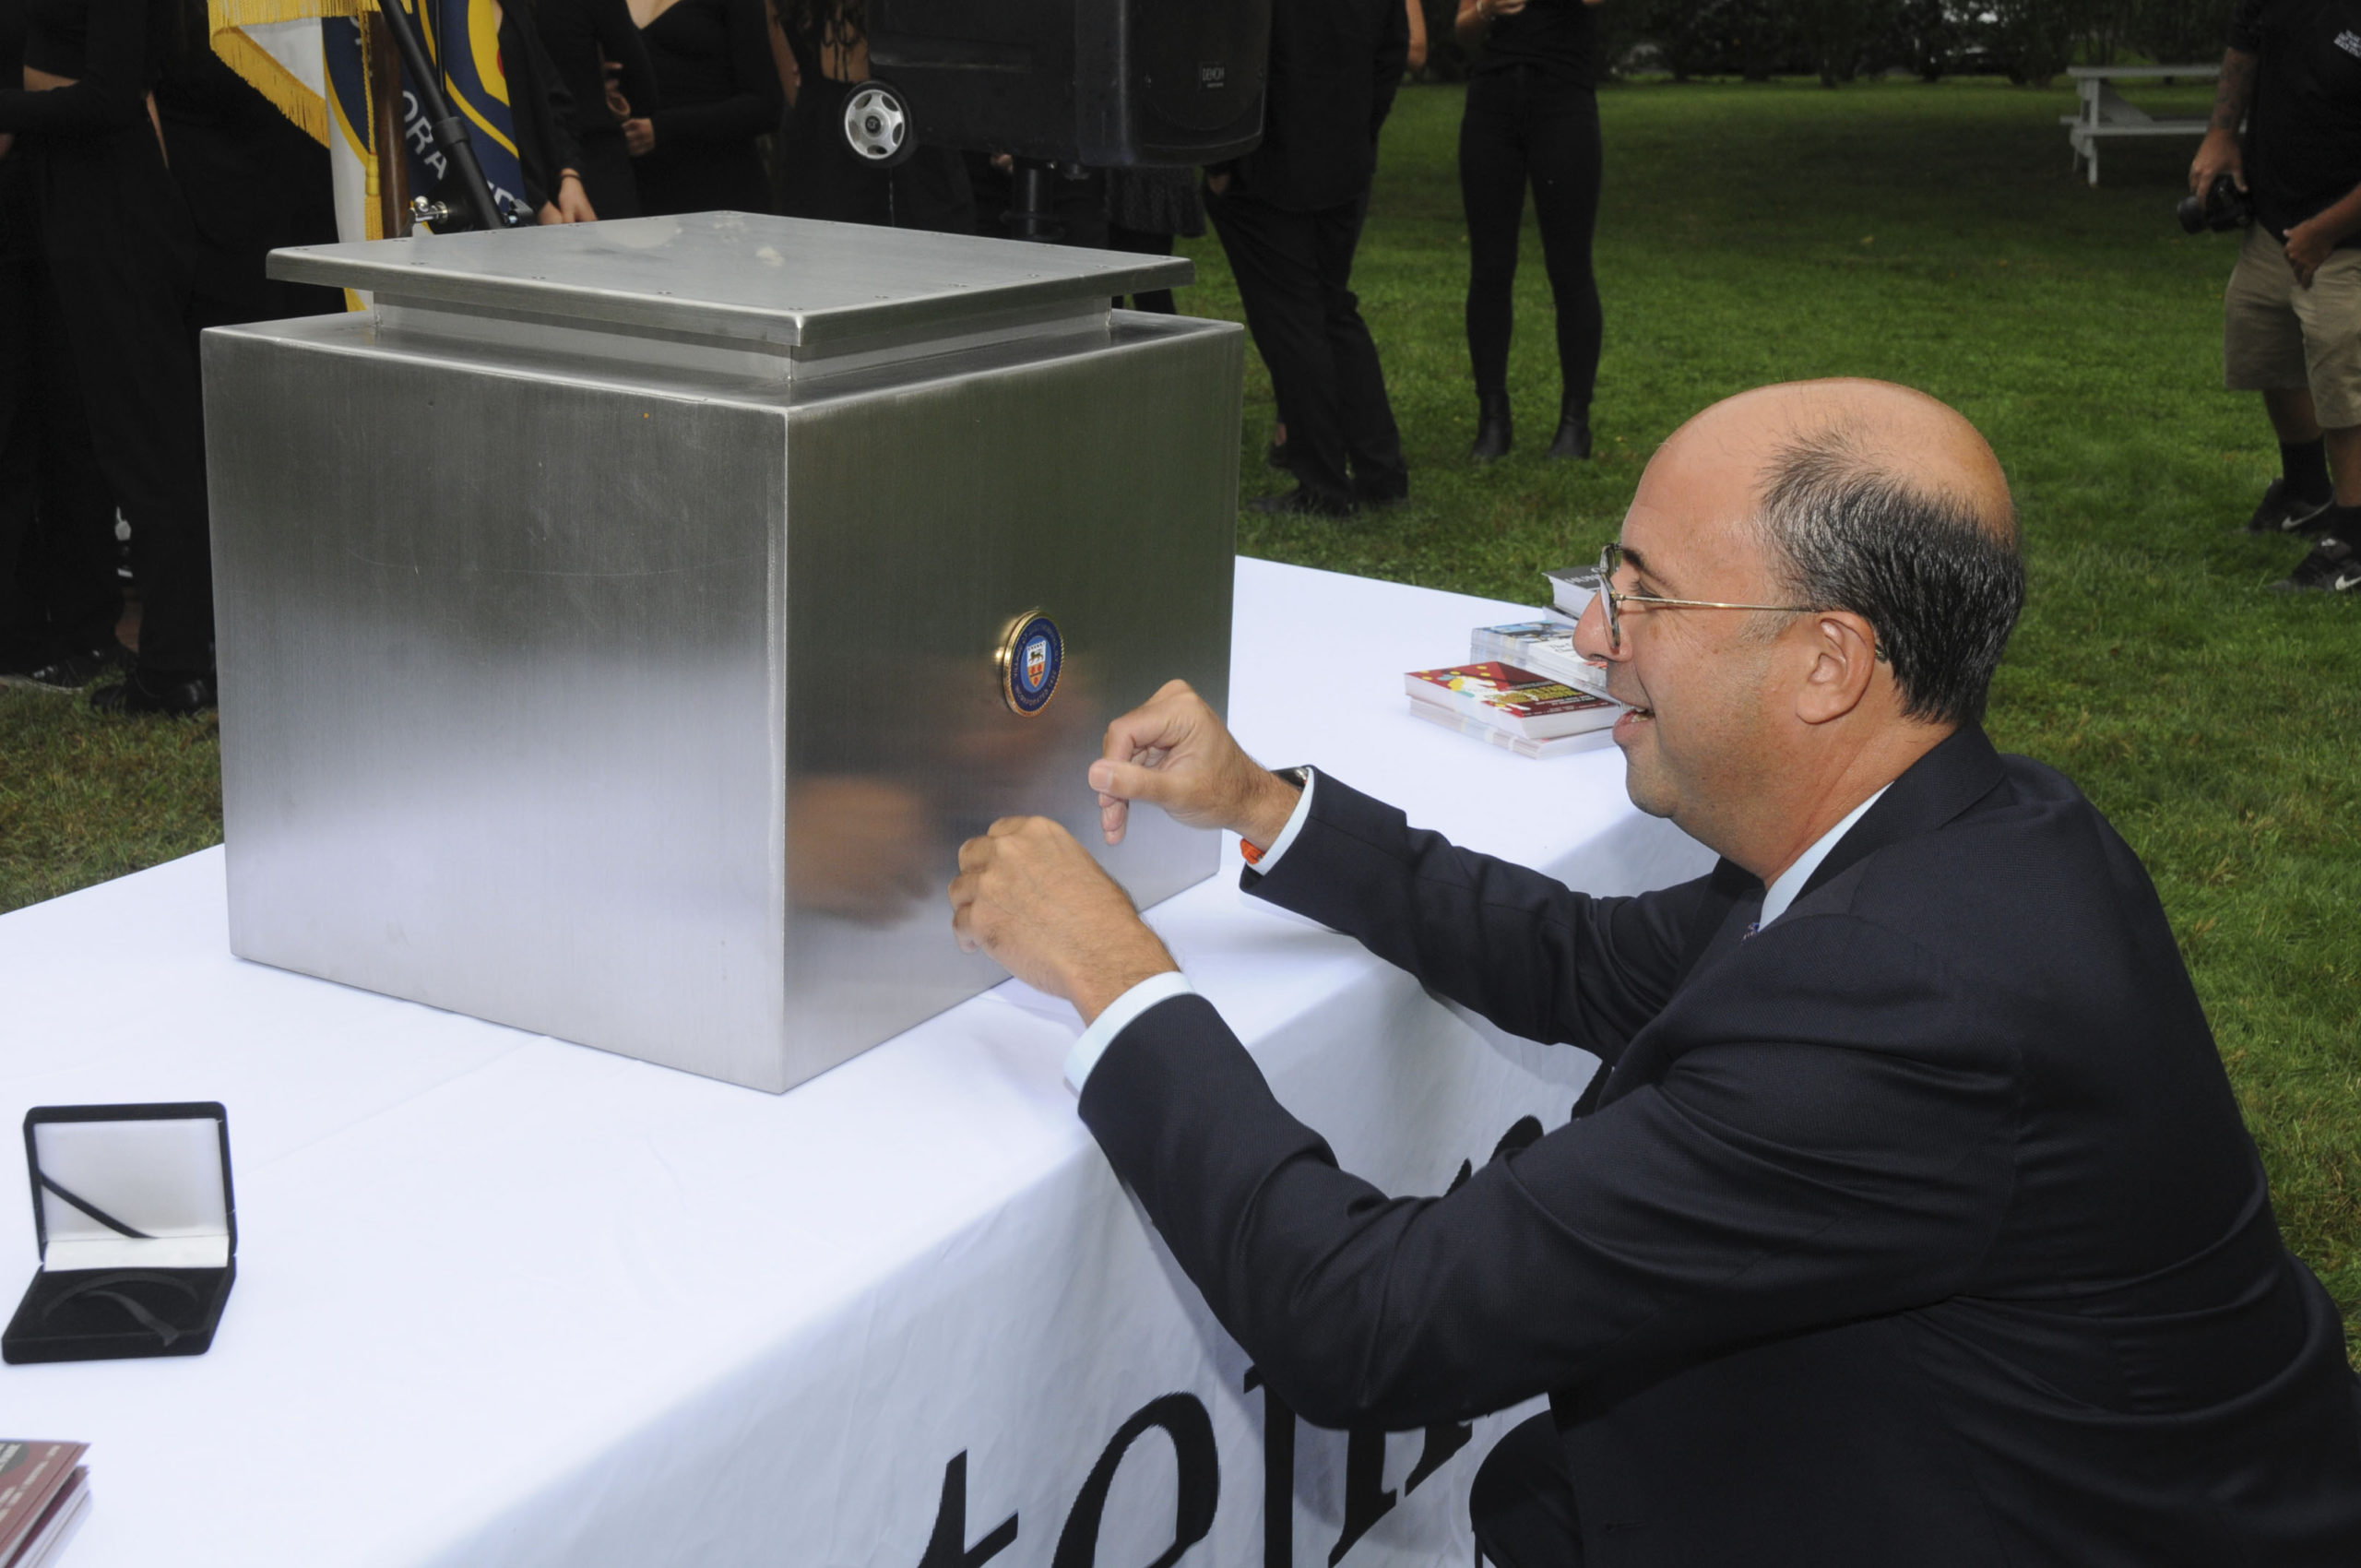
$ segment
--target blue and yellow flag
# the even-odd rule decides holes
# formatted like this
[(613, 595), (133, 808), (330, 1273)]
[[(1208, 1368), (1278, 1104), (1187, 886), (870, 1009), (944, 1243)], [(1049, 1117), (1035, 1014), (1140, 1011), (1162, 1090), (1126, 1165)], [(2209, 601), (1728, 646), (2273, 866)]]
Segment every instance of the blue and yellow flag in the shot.
[[(501, 14), (495, 0), (403, 0), (418, 24), (428, 54), (439, 70), (441, 89), (454, 113), (465, 121), (475, 152), (498, 203), (529, 218), (498, 36)], [(411, 189), (422, 195), (447, 172), (447, 161), (433, 144), (429, 124), (414, 90), (405, 90), (402, 119), (410, 158)]]
[[(374, 142), (368, 32), (360, 20), (374, 9), (374, 0), (210, 0), (212, 45), (224, 62), (330, 150), (339, 239), (383, 239), (379, 152)], [(501, 16), (495, 0), (404, 0), (420, 30), (446, 100), (464, 121), (497, 200), (524, 211), (523, 184), (497, 35)], [(433, 188), (447, 170), (413, 88), (407, 82), (401, 113), (410, 190), (421, 195)]]

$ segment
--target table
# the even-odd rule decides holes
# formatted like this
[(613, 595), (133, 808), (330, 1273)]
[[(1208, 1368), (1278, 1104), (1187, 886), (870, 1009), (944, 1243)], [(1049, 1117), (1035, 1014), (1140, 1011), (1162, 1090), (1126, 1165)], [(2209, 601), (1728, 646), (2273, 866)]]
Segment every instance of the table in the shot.
[[(1477, 1461), (1513, 1413), (1419, 1434), (1323, 1433), (1267, 1408), (1242, 1352), (1214, 1324), (1075, 1118), (1060, 1063), (1079, 1027), (1070, 1010), (1010, 981), (778, 1098), (232, 959), (227, 949), (218, 849), (0, 918), (0, 1117), (40, 1103), (219, 1099), (229, 1107), (240, 1218), (240, 1277), (213, 1349), (204, 1358), (0, 1368), (0, 1423), (13, 1435), (89, 1439), (96, 1507), (66, 1556), (71, 1568), (742, 1564), (1130, 1568), (1201, 1532), (1189, 1562), (1403, 1564), (1469, 1560), (1465, 1496)], [(1612, 749), (1538, 764), (1421, 722), (1407, 712), (1399, 671), (1463, 657), (1470, 626), (1529, 612), (1484, 600), (1241, 560), (1238, 578), (1234, 727), (1265, 762), (1313, 761), (1402, 803), (1416, 819), (1602, 891), (1629, 891), (1699, 873), (1708, 853), (1629, 805)], [(1158, 906), (1149, 917), (1295, 1110), (1330, 1135), (1342, 1162), (1395, 1191), (1437, 1193), (1522, 1117), (1562, 1123), (1593, 1063), (1504, 1038), (1323, 929), (1246, 899), (1228, 872)], [(29, 1206), (0, 1204), (0, 1260), (26, 1278), (35, 1265)]]
[(2201, 81), (2219, 78), (2219, 63), (2181, 65), (2069, 67), (2069, 74), (2076, 81), (2081, 104), (2075, 115), (2060, 116), (2060, 123), (2070, 127), (2070, 146), (2073, 160), (2087, 160), (2089, 184), (2095, 187), (2099, 179), (2099, 143), (2106, 138), (2203, 135), (2210, 122), (2206, 117), (2155, 117), (2130, 103), (2110, 85), (2117, 81), (2185, 78)]

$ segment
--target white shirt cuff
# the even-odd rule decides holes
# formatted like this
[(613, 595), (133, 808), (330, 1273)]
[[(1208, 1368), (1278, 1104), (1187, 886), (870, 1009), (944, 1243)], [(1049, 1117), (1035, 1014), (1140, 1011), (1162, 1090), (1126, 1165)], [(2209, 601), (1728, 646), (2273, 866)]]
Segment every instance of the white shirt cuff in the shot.
[(1270, 846), (1264, 847), (1259, 860), (1252, 863), (1252, 869), (1260, 874), (1269, 874), (1296, 838), (1309, 815), (1317, 778), (1316, 771), (1307, 767), (1299, 801), (1281, 832)]
[(1173, 997), (1194, 993), (1194, 987), (1179, 971), (1164, 971), (1138, 983), (1112, 1002), (1084, 1032), (1068, 1053), (1064, 1066), (1064, 1076), (1077, 1096), (1106, 1050), (1122, 1030), (1151, 1007)]

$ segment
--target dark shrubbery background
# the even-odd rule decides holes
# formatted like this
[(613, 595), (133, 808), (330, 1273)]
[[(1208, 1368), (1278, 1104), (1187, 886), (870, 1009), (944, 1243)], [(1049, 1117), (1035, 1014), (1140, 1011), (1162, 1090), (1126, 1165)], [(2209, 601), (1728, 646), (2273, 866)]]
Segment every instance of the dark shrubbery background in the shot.
[[(1679, 80), (1717, 77), (1765, 80), (1776, 76), (1816, 76), (1825, 87), (1893, 69), (1931, 80), (1952, 75), (2000, 75), (2018, 84), (2042, 85), (2072, 64), (2195, 63), (2220, 59), (2231, 9), (2228, 0), (1607, 0), (1598, 12), (1615, 74), (1666, 73)], [(1430, 42), (1429, 78), (1454, 80), (1465, 74), (1468, 60), (1452, 35), (1457, 0), (1425, 0)]]

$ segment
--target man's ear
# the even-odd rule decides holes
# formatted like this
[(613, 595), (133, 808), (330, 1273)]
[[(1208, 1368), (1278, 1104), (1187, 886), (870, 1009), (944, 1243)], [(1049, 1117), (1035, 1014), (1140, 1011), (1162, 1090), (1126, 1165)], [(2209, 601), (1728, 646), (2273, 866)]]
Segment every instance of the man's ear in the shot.
[(1839, 719), (1853, 712), (1870, 693), (1878, 659), (1875, 632), (1864, 618), (1848, 611), (1814, 612), (1807, 623), (1808, 649), (1812, 664), (1796, 696), (1796, 714), (1804, 723), (1817, 725)]

